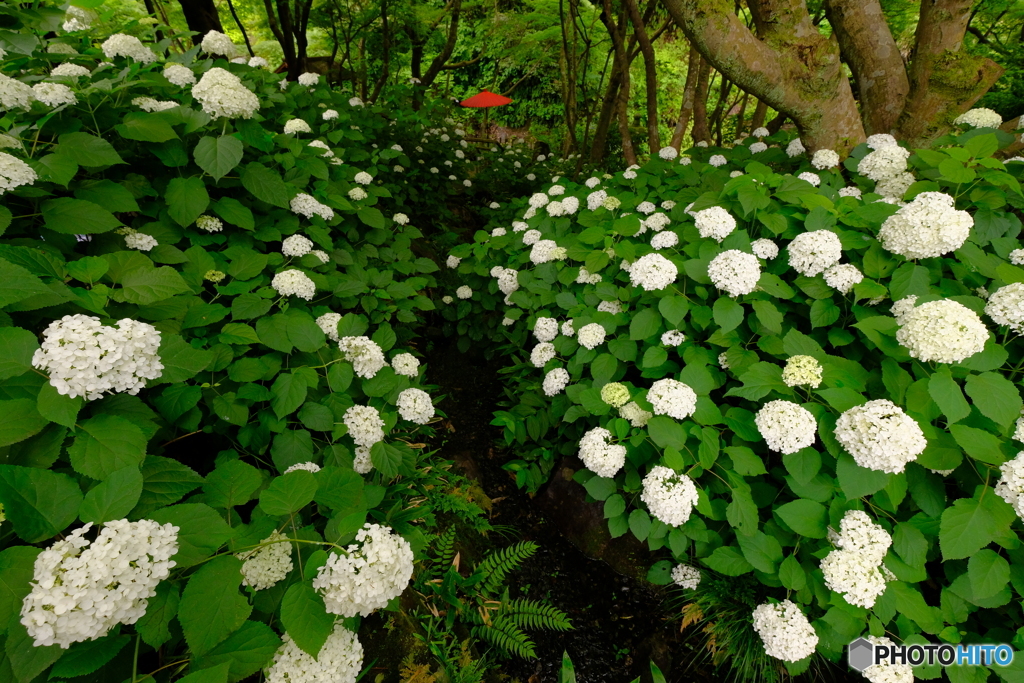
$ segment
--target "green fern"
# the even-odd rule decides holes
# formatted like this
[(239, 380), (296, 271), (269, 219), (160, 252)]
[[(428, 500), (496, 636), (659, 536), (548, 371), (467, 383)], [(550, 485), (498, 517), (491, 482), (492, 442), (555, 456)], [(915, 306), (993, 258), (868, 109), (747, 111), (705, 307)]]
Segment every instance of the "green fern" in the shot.
[(536, 659), (535, 645), (531, 639), (517, 626), (513, 619), (500, 616), (492, 621), (490, 626), (479, 626), (473, 629), (473, 635), (492, 644), (508, 655), (512, 655), (528, 659)]
[(436, 575), (443, 575), (452, 563), (456, 554), (455, 545), (456, 535), (456, 531), (454, 527), (449, 527), (445, 532), (438, 537), (433, 550), (435, 555), (435, 559), (432, 564), (432, 573)]
[(481, 578), (479, 592), (486, 595), (495, 593), (503, 584), (507, 575), (516, 569), (524, 561), (533, 555), (538, 549), (537, 545), (528, 541), (524, 541), (492, 553), (482, 560), (473, 574)]
[(568, 616), (560, 610), (549, 604), (525, 598), (520, 598), (506, 603), (498, 614), (512, 618), (519, 627), (534, 630), (543, 629), (547, 630), (566, 631), (573, 628)]

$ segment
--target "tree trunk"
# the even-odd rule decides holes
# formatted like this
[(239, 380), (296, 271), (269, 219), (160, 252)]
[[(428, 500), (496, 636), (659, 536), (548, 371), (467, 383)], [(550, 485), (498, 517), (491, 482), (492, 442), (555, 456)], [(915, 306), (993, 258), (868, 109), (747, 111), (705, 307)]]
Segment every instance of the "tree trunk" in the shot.
[(622, 143), (623, 155), (628, 165), (636, 165), (636, 157), (629, 128), (628, 115), (628, 102), (630, 91), (630, 77), (629, 70), (631, 61), (627, 53), (619, 27), (625, 25), (624, 16), (620, 21), (618, 27), (612, 13), (610, 0), (603, 0), (603, 11), (600, 16), (610, 35), (615, 52), (620, 84), (615, 102), (615, 112)]
[(699, 52), (691, 45), (688, 57), (687, 73), (680, 110), (670, 145), (678, 151), (681, 147), (684, 135), (694, 109), (697, 75), (701, 67), (701, 58)]
[(710, 126), (715, 132), (715, 143), (719, 146), (723, 144), (722, 133), (722, 120), (726, 112), (727, 101), (733, 85), (727, 78), (723, 77), (720, 86), (718, 100), (710, 118)]
[(1005, 69), (987, 58), (967, 54), (961, 50), (961, 44), (969, 18), (973, 0), (922, 0), (919, 20), (915, 40), (915, 53), (909, 69), (910, 92), (904, 109), (897, 122), (896, 135), (914, 146), (922, 146), (945, 133), (956, 117), (968, 109), (988, 91)]
[(706, 59), (727, 78), (744, 90), (791, 117), (797, 124), (806, 147), (811, 151), (823, 148), (835, 149), (842, 154), (866, 138), (849, 82), (844, 74), (836, 41), (821, 35), (809, 17), (803, 0), (747, 0), (760, 39), (737, 17), (729, 5), (705, 0), (662, 0), (673, 19)]
[(634, 27), (634, 34), (638, 42), (644, 59), (646, 95), (647, 124), (649, 153), (653, 156), (661, 148), (658, 115), (657, 73), (654, 50), (643, 19), (640, 13), (635, 0), (623, 0), (627, 8)]
[(767, 114), (768, 106), (764, 101), (758, 99), (750, 125), (752, 131), (764, 126), (764, 122)]
[(421, 79), (421, 84), (424, 89), (428, 88), (433, 82), (451, 56), (458, 36), (458, 29), (460, 21), (461, 9), (461, 0), (452, 0), (451, 5), (451, 15), (446, 42), (441, 51), (432, 61), (426, 72)]
[(209, 31), (214, 30), (223, 33), (223, 29), (214, 0), (179, 0), (189, 30), (197, 33), (192, 39), (193, 45), (198, 45)]
[(836, 35), (844, 61), (850, 68), (855, 80), (866, 134), (889, 133), (894, 128), (911, 89), (902, 56), (889, 28), (878, 0), (825, 0), (826, 16)]
[(575, 152), (579, 145), (577, 137), (576, 104), (576, 88), (575, 27), (575, 16), (571, 5), (570, 12), (574, 42), (571, 49), (568, 41), (564, 8), (564, 0), (559, 0), (559, 8), (561, 31), (561, 51), (559, 61), (559, 65), (563, 87), (563, 101), (571, 151)]
[(603, 160), (607, 144), (607, 135), (610, 128), (612, 117), (615, 111), (615, 103), (618, 97), (618, 91), (621, 84), (617, 54), (615, 54), (612, 62), (611, 71), (595, 130), (590, 156), (592, 162), (598, 163)]
[(693, 125), (691, 136), (694, 144), (704, 141), (709, 141), (710, 134), (708, 129), (707, 116), (707, 100), (709, 92), (709, 82), (711, 74), (711, 63), (706, 59), (702, 58), (698, 75), (693, 110)]

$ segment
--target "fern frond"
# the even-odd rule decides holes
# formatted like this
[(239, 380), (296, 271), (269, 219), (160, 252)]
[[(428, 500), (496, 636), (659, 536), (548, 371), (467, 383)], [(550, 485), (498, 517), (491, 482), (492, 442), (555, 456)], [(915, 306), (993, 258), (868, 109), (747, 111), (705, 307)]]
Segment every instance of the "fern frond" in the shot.
[(490, 627), (477, 627), (473, 629), (473, 635), (494, 645), (505, 654), (530, 659), (536, 659), (535, 644), (512, 620), (499, 617), (494, 621)]
[(565, 631), (573, 628), (571, 622), (565, 613), (548, 603), (523, 598), (510, 601), (501, 609), (501, 614), (510, 617), (519, 627), (536, 630), (548, 630)]
[(491, 594), (497, 591), (505, 581), (506, 576), (537, 551), (538, 545), (528, 541), (524, 541), (511, 546), (493, 552), (483, 559), (473, 573), (483, 577), (479, 589), (482, 594)]
[(443, 575), (451, 564), (456, 554), (455, 547), (456, 531), (454, 527), (450, 527), (442, 534), (438, 538), (433, 549), (435, 558), (432, 564), (431, 570), (434, 575)]

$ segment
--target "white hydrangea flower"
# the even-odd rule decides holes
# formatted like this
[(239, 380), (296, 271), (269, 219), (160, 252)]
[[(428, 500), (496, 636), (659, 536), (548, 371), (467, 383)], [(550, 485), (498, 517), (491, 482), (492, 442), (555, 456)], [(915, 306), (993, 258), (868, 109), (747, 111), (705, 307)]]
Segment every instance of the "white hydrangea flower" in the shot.
[(608, 197), (606, 191), (602, 190), (596, 190), (588, 195), (587, 200), (587, 205), (589, 210), (593, 211), (600, 207), (602, 207), (604, 202)]
[(573, 319), (570, 319), (562, 323), (560, 332), (564, 336), (572, 337), (575, 335), (575, 331), (573, 327)]
[(789, 265), (802, 275), (813, 277), (823, 272), (830, 267), (838, 263), (842, 256), (842, 246), (838, 236), (829, 230), (819, 230), (802, 233), (792, 240), (788, 246), (789, 258)]
[(724, 291), (730, 296), (734, 297), (753, 292), (756, 288), (761, 275), (760, 262), (756, 256), (737, 250), (728, 250), (719, 254), (709, 263), (708, 270), (709, 277), (717, 289)]
[(363, 188), (359, 187), (355, 187), (348, 190), (347, 196), (354, 201), (360, 201), (365, 200), (368, 196), (367, 192)]
[(612, 437), (611, 431), (597, 426), (585, 433), (580, 442), (578, 456), (586, 467), (601, 477), (610, 478), (615, 476), (625, 463), (626, 447), (619, 444), (610, 444), (609, 441)]
[(463, 285), (456, 289), (456, 296), (460, 299), (467, 299), (471, 298), (473, 294), (473, 290), (467, 285)]
[(50, 73), (50, 76), (56, 78), (60, 77), (65, 78), (78, 78), (84, 76), (88, 76), (90, 72), (88, 68), (71, 63), (63, 63), (54, 68)]
[(907, 463), (916, 459), (925, 449), (927, 443), (919, 424), (889, 400), (877, 399), (849, 409), (841, 414), (837, 421), (834, 437), (854, 459), (859, 466), (879, 471), (898, 474), (903, 472)]
[(62, 31), (69, 32), (87, 30), (91, 28), (92, 24), (97, 18), (97, 14), (91, 10), (73, 5), (68, 5), (62, 25)]
[(558, 334), (559, 326), (556, 319), (548, 317), (542, 317), (537, 319), (533, 330), (535, 338), (540, 342), (551, 342)]
[(149, 97), (137, 97), (132, 99), (132, 104), (140, 108), (145, 111), (150, 113), (163, 111), (177, 107), (180, 103), (173, 101), (159, 101)]
[(542, 384), (542, 388), (547, 396), (554, 396), (562, 392), (570, 380), (570, 374), (563, 368), (554, 368), (546, 374)]
[(73, 643), (100, 638), (118, 624), (132, 625), (145, 614), (149, 599), (155, 595), (157, 585), (167, 577), (176, 563), (171, 559), (178, 551), (178, 527), (145, 519), (133, 522), (124, 519), (106, 522), (95, 540), (90, 542), (84, 536), (94, 525), (87, 523), (36, 556), (31, 590), (21, 604), (20, 619), (36, 647), (56, 645), (66, 649)]
[(282, 296), (296, 296), (308, 301), (312, 299), (315, 294), (315, 284), (306, 274), (299, 270), (293, 269), (280, 272), (275, 275), (270, 285)]
[(803, 172), (799, 174), (798, 178), (807, 182), (811, 184), (816, 187), (820, 186), (821, 180), (818, 174), (811, 172)]
[(296, 234), (288, 237), (283, 240), (281, 250), (283, 255), (289, 257), (300, 257), (310, 253), (314, 245), (312, 241), (302, 235)]
[(728, 370), (729, 368), (728, 360), (728, 356), (726, 352), (721, 352), (717, 359), (719, 366), (724, 370)]
[(653, 413), (643, 410), (635, 401), (631, 401), (619, 408), (619, 416), (630, 422), (631, 426), (638, 428), (642, 428), (646, 426), (648, 421), (653, 417)]
[(328, 613), (349, 617), (357, 615), (367, 616), (376, 610), (385, 607), (391, 599), (400, 595), (408, 584), (413, 572), (413, 552), (408, 542), (388, 527), (367, 523), (356, 535), (356, 542), (347, 547), (344, 556), (332, 552), (313, 581), (313, 586), (323, 596)]
[(629, 389), (625, 385), (618, 382), (610, 382), (601, 387), (600, 395), (603, 402), (613, 407), (618, 408), (622, 406), (629, 401), (630, 397)]
[(420, 361), (416, 357), (409, 353), (399, 353), (392, 360), (392, 366), (396, 374), (412, 377), (416, 377), (419, 372)]
[(728, 211), (721, 207), (715, 206), (693, 213), (694, 221), (701, 237), (714, 239), (720, 243), (735, 230), (737, 223), (734, 217)]
[(287, 121), (284, 126), (283, 131), (285, 134), (308, 133), (312, 132), (310, 125), (302, 119), (295, 118)]
[(686, 338), (682, 332), (677, 330), (669, 330), (662, 334), (661, 339), (661, 344), (665, 346), (670, 346), (674, 347), (678, 346), (684, 342)]
[(909, 318), (909, 314), (913, 311), (918, 297), (915, 294), (904, 298), (894, 303), (890, 310), (896, 320), (898, 325), (904, 325)]
[(751, 249), (754, 255), (763, 260), (772, 260), (778, 256), (779, 250), (778, 246), (773, 241), (766, 239), (757, 239), (751, 243)]
[(787, 155), (791, 158), (803, 154), (806, 150), (800, 138), (794, 138), (787, 146), (786, 151)]
[(305, 87), (312, 87), (318, 84), (320, 76), (316, 73), (310, 72), (306, 72), (299, 75), (297, 80), (299, 84)]
[(261, 547), (235, 555), (244, 562), (241, 571), (243, 577), (242, 586), (251, 586), (255, 590), (263, 590), (271, 587), (285, 578), (293, 568), (293, 563), (291, 557), (291, 544), (287, 536), (275, 530), (271, 535), (260, 542)]
[(724, 165), (728, 163), (728, 161), (724, 155), (717, 154), (711, 156), (708, 162), (711, 166), (719, 167)]
[(838, 190), (838, 195), (841, 197), (846, 197), (861, 198), (862, 192), (859, 187), (853, 186), (847, 186)]
[(352, 107), (361, 107), (365, 106), (363, 101), (358, 97), (353, 97), (349, 99), (348, 104)]
[(815, 169), (824, 170), (833, 168), (839, 165), (840, 161), (840, 157), (838, 153), (830, 149), (819, 149), (812, 154), (811, 164)]
[(549, 342), (541, 342), (535, 346), (531, 352), (531, 361), (535, 368), (543, 368), (545, 364), (554, 358), (556, 354), (555, 346)]
[(636, 179), (637, 175), (636, 171), (632, 170), (627, 170), (623, 172), (623, 178), (629, 180)]
[(656, 233), (652, 238), (650, 243), (653, 249), (658, 250), (675, 247), (679, 242), (679, 237), (675, 232), (667, 231)]
[(977, 128), (987, 127), (988, 128), (999, 128), (1003, 122), (1001, 115), (991, 109), (983, 108), (974, 108), (958, 116), (954, 121), (954, 125), (965, 125)]
[(889, 134), (882, 133), (880, 134), (873, 134), (867, 138), (867, 145), (870, 149), (875, 150), (891, 146), (897, 146), (898, 144), (895, 138)]
[(670, 526), (679, 526), (687, 522), (698, 499), (698, 492), (692, 479), (686, 475), (677, 473), (670, 468), (658, 465), (652, 468), (644, 478), (641, 499), (655, 518)]
[(793, 402), (782, 400), (773, 400), (761, 407), (755, 418), (755, 425), (771, 450), (786, 454), (794, 453), (813, 444), (816, 436), (816, 422), (813, 415), (805, 408)]
[(1012, 506), (1019, 518), (1024, 519), (1024, 452), (1020, 452), (1016, 457), (1000, 465), (1001, 476), (995, 487), (995, 493)]
[(915, 180), (914, 176), (911, 173), (905, 172), (878, 181), (874, 192), (886, 198), (893, 198), (901, 200)]
[(335, 120), (339, 117), (338, 111), (334, 109), (326, 109), (322, 114), (322, 119), (326, 121)]
[[(860, 672), (871, 683), (914, 683), (915, 679), (913, 666), (909, 664), (891, 664), (886, 662), (872, 665)], [(865, 637), (874, 645), (883, 645), (891, 647), (895, 644), (888, 638), (869, 635)], [(885, 572), (885, 566), (880, 567)]]
[(284, 633), (283, 643), (275, 653), (272, 664), (265, 671), (266, 683), (355, 683), (361, 671), (363, 660), (363, 649), (355, 633), (345, 628), (342, 623), (337, 623), (315, 658), (304, 651), (294, 642), (290, 634)]
[(152, 236), (141, 233), (130, 228), (125, 228), (123, 230), (126, 248), (142, 251), (149, 251), (158, 245), (158, 241)]
[(697, 397), (693, 389), (684, 383), (671, 378), (664, 378), (654, 382), (648, 392), (647, 400), (651, 403), (654, 415), (665, 415), (680, 420), (684, 419), (693, 414), (696, 408)]
[(642, 221), (642, 226), (650, 229), (656, 232), (661, 231), (671, 223), (671, 219), (666, 214), (660, 213), (655, 213)]
[(817, 389), (822, 380), (822, 367), (815, 357), (804, 355), (797, 355), (789, 358), (783, 370), (782, 375), (783, 382), (788, 386), (792, 387), (805, 385)]
[(677, 564), (673, 569), (671, 574), (674, 584), (686, 589), (692, 590), (697, 588), (701, 581), (701, 573), (697, 568), (684, 564)]
[(145, 64), (155, 61), (159, 58), (151, 49), (147, 47), (136, 37), (120, 33), (112, 35), (102, 43), (101, 48), (107, 59), (112, 59), (116, 57), (128, 57), (138, 62)]
[(998, 289), (989, 297), (984, 311), (996, 324), (1007, 327), (1011, 330), (1019, 334), (1024, 330), (1024, 283), (1017, 282), (1009, 284)]
[(249, 119), (260, 107), (259, 99), (254, 93), (247, 89), (237, 76), (219, 67), (215, 67), (206, 72), (191, 89), (192, 95), (201, 105), (204, 111), (215, 119), (220, 117)]
[(660, 149), (658, 154), (661, 159), (665, 160), (670, 161), (674, 159), (678, 156), (679, 152), (674, 147), (668, 146)]
[(707, 148), (709, 145), (708, 141), (704, 140), (697, 142), (695, 146), (698, 147), (703, 148)]
[(598, 304), (597, 309), (598, 312), (606, 312), (614, 315), (623, 312), (624, 309), (620, 301), (603, 301)]
[(304, 193), (300, 193), (290, 200), (290, 208), (292, 212), (310, 218), (314, 215), (319, 215), (324, 221), (331, 221), (334, 217), (334, 211), (329, 207), (321, 203), (311, 196)]
[(840, 264), (829, 267), (824, 273), (824, 277), (826, 284), (843, 294), (849, 293), (856, 284), (860, 283), (863, 279), (863, 275), (857, 267), (851, 264)]
[(43, 333), (43, 342), (33, 355), (32, 365), (49, 374), (49, 382), (60, 394), (74, 398), (81, 396), (90, 401), (100, 399), (106, 392), (126, 392), (134, 396), (145, 386), (146, 380), (160, 378), (163, 368), (159, 354), (161, 333), (151, 325), (126, 318), (118, 321), (117, 327), (104, 326), (98, 317), (76, 314), (53, 321)]
[(339, 313), (329, 312), (320, 316), (316, 319), (316, 323), (329, 339), (335, 342), (339, 342), (338, 323), (342, 317)]
[(374, 377), (383, 367), (388, 365), (382, 349), (377, 343), (365, 336), (347, 336), (339, 339), (339, 348), (347, 361), (352, 364), (353, 369), (357, 376), (367, 379)]
[(417, 424), (426, 424), (435, 416), (435, 410), (429, 394), (417, 388), (409, 388), (404, 390), (399, 394), (396, 405), (402, 418)]
[(895, 144), (893, 145), (885, 145), (876, 149), (863, 157), (858, 164), (858, 173), (876, 182), (906, 172), (907, 168), (907, 161), (910, 155), (910, 151)]
[(733, 170), (735, 171), (730, 172), (730, 178), (736, 178), (744, 175), (746, 174), (742, 171), (738, 170)]
[(360, 474), (368, 474), (373, 468), (373, 464), (369, 447), (361, 446), (356, 446), (354, 450), (353, 470)]
[(33, 94), (37, 100), (50, 107), (55, 108), (64, 105), (72, 105), (77, 104), (77, 98), (73, 91), (66, 85), (57, 83), (45, 82), (41, 82), (32, 86)]
[(600, 183), (600, 179), (596, 177), (591, 177), (586, 180), (584, 184), (587, 188), (592, 189)]
[(632, 264), (629, 271), (631, 284), (642, 288), (647, 291), (655, 291), (663, 289), (673, 283), (678, 275), (678, 269), (674, 263), (657, 253), (652, 253), (641, 257)]
[(204, 37), (201, 43), (201, 49), (208, 54), (219, 55), (223, 56), (229, 59), (236, 57), (238, 52), (237, 48), (228, 36), (215, 30), (210, 30)]
[(325, 251), (321, 250), (313, 250), (311, 253), (315, 256), (324, 264), (328, 263), (330, 261), (330, 257)]
[(562, 199), (561, 203), (564, 215), (570, 215), (574, 214), (578, 211), (580, 204), (580, 200), (574, 196), (567, 196)]
[(885, 249), (910, 259), (937, 257), (960, 248), (969, 236), (974, 221), (968, 212), (955, 209), (954, 198), (941, 192), (923, 192), (884, 221), (879, 231), (879, 240)]
[(956, 363), (982, 351), (989, 335), (987, 328), (975, 312), (959, 303), (948, 298), (923, 304), (906, 313), (896, 336), (897, 341), (908, 350), (911, 356), (925, 362)]
[(343, 422), (347, 426), (349, 434), (357, 446), (363, 446), (369, 448), (384, 438), (384, 423), (378, 410), (370, 406), (355, 405), (347, 409), (343, 417)]
[(764, 151), (768, 149), (768, 145), (766, 143), (759, 141), (750, 144), (749, 151), (753, 154), (757, 154)]
[(195, 222), (197, 228), (212, 233), (223, 231), (223, 223), (219, 218), (205, 214), (198, 217)]
[(859, 510), (849, 510), (841, 521), (841, 533), (833, 536), (830, 530), (830, 536), (837, 548), (829, 553), (822, 561), (820, 566), (829, 589), (842, 594), (849, 604), (871, 609), (886, 587), (886, 577), (882, 570), (881, 562), (893, 540), (881, 526), (874, 523), (867, 514)]
[(576, 335), (577, 339), (581, 346), (592, 350), (604, 342), (606, 338), (606, 331), (604, 327), (598, 323), (590, 323), (579, 330)]
[(249, 67), (256, 68), (269, 68), (269, 63), (265, 58), (258, 56), (254, 56), (249, 59), (247, 63)]
[(542, 239), (533, 243), (530, 254), (530, 260), (537, 265), (555, 260), (560, 260), (566, 257), (566, 249), (559, 247), (554, 240)]
[(755, 137), (760, 138), (769, 136), (770, 134), (769, 130), (765, 127), (762, 126), (757, 128), (752, 131), (752, 136)]
[(6, 153), (0, 153), (0, 195), (19, 186), (33, 184), (38, 178), (36, 172), (27, 164), (16, 157)]
[(766, 603), (759, 605), (753, 612), (752, 616), (754, 628), (762, 640), (767, 655), (778, 659), (790, 662), (798, 662), (812, 655), (815, 651), (818, 641), (817, 634), (799, 607), (787, 599), (776, 604)]

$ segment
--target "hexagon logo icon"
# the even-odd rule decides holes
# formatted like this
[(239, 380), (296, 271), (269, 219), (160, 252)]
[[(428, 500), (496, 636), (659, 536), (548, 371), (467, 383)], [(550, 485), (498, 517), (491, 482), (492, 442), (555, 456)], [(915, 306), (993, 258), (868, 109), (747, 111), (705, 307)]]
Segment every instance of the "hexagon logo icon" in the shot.
[(859, 638), (848, 645), (848, 663), (851, 668), (861, 672), (874, 663), (873, 651), (874, 647), (872, 643), (864, 638)]

